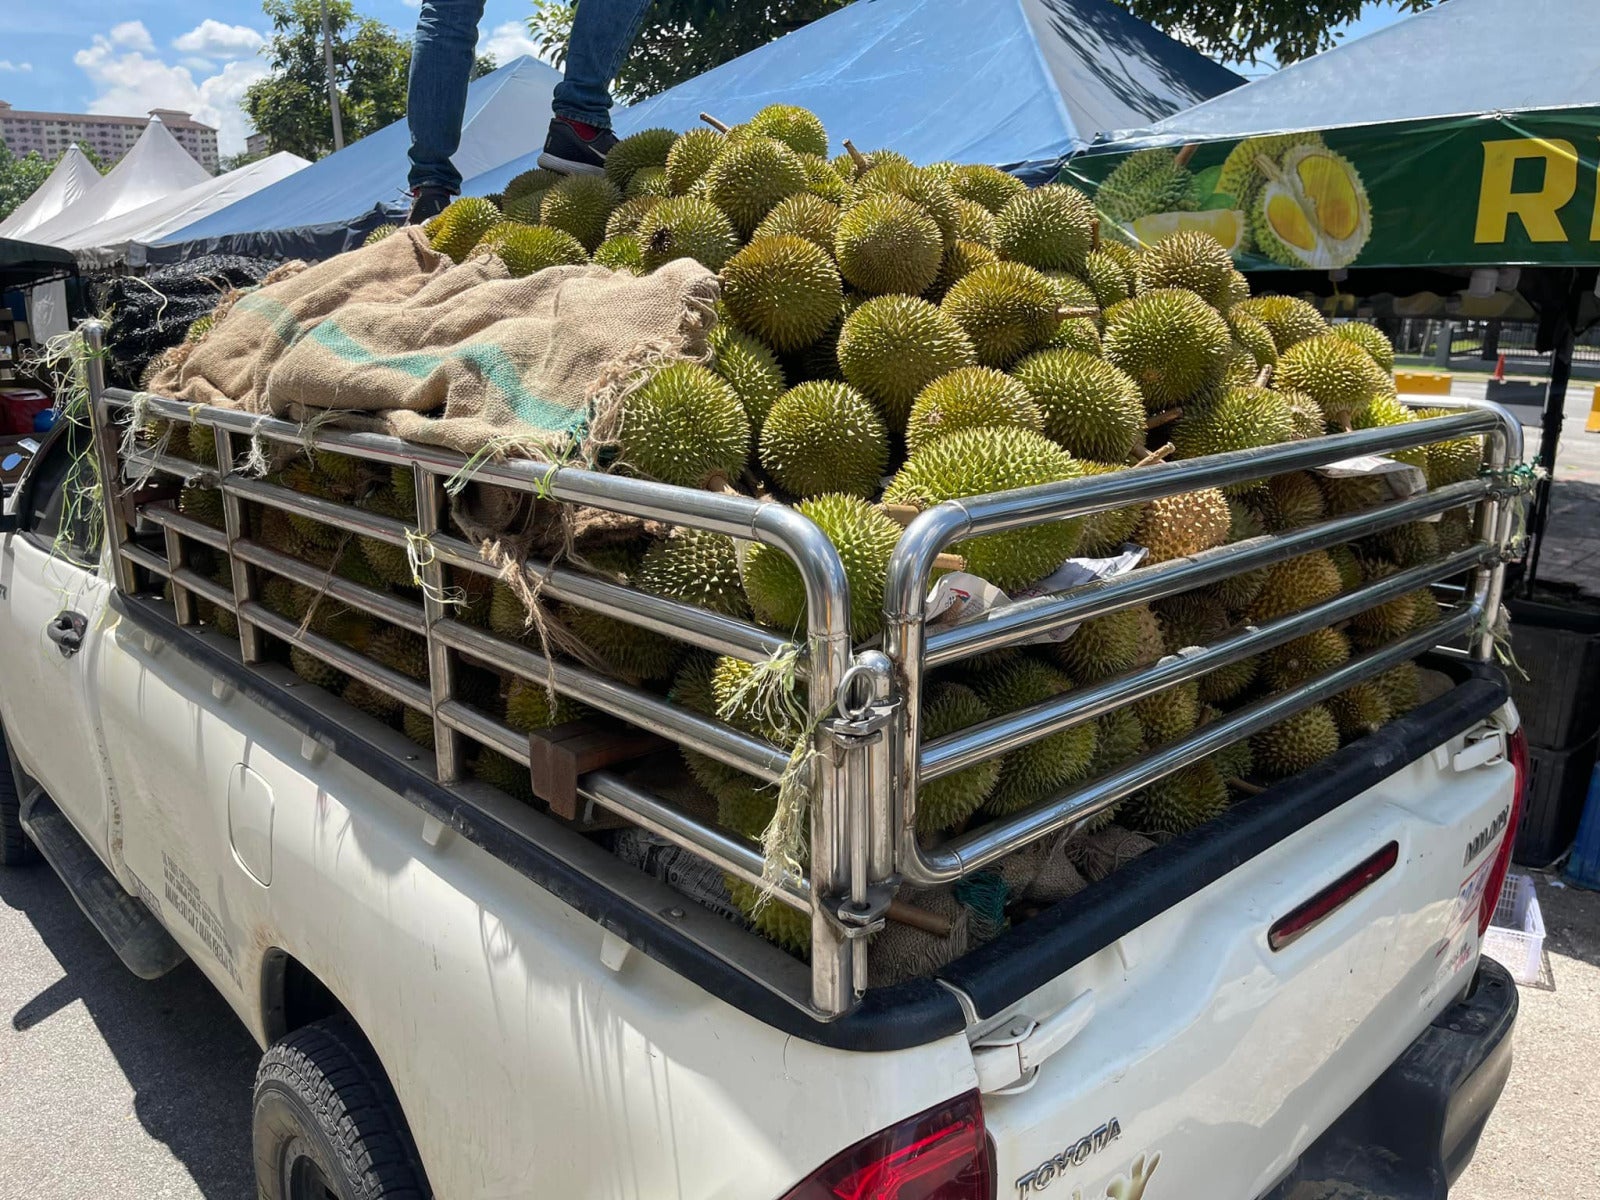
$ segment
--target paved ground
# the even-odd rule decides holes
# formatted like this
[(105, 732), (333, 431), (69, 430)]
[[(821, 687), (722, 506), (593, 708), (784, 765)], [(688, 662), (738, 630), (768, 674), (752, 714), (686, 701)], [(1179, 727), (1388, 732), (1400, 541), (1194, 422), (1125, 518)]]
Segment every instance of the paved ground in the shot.
[(144, 982), (127, 973), (47, 866), (25, 869), (0, 872), (0, 1200), (70, 1200), (113, 1195), (144, 1200), (243, 1200), (254, 1193), (250, 1158), (250, 1101), (258, 1050), (212, 987), (188, 964), (158, 982)]

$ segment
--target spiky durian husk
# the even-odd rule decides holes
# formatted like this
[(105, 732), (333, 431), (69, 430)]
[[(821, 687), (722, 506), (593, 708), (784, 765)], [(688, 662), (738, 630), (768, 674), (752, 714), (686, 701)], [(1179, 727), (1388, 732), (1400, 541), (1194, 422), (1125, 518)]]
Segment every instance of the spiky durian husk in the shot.
[(645, 681), (662, 680), (671, 677), (683, 650), (682, 644), (662, 634), (578, 606), (563, 604), (557, 608), (558, 619), (594, 654), (600, 658), (612, 672), (624, 679)]
[[(827, 534), (841, 557), (850, 591), (852, 636), (858, 640), (871, 636), (881, 628), (884, 585), (889, 558), (899, 538), (900, 528), (890, 517), (858, 497), (831, 493), (800, 502), (795, 509), (813, 521)], [(797, 568), (783, 551), (760, 543), (751, 543), (740, 566), (746, 593), (758, 618), (783, 630), (801, 630), (806, 611), (805, 590)]]
[(1221, 380), (1234, 348), (1232, 333), (1220, 315), (1193, 292), (1171, 287), (1145, 292), (1107, 312), (1103, 345), (1105, 357), (1123, 369), (1139, 384), (1148, 410), (1158, 412), (1184, 403), (1191, 396)]
[[(654, 195), (644, 195), (627, 200), (616, 208), (608, 218), (605, 230), (605, 237), (607, 241), (626, 235), (636, 234), (640, 223), (647, 214), (661, 202), (662, 198)], [(595, 253), (598, 261), (599, 250)]]
[(1353, 343), (1365, 351), (1379, 368), (1387, 372), (1393, 372), (1395, 364), (1395, 353), (1393, 345), (1383, 333), (1373, 325), (1358, 321), (1347, 321), (1332, 325), (1331, 333)]
[(821, 338), (838, 318), (844, 301), (838, 270), (826, 252), (804, 238), (789, 235), (756, 239), (730, 258), (722, 269), (723, 301), (733, 322), (782, 354), (803, 349)]
[(939, 307), (962, 327), (972, 344), (979, 364), (1005, 370), (1025, 355), (1044, 346), (1055, 333), (1060, 321), (1057, 293), (1053, 283), (1037, 271), (1018, 262), (1001, 262), (974, 269), (951, 286)]
[(215, 488), (198, 486), (183, 487), (179, 495), (178, 508), (181, 513), (214, 528), (222, 528), (224, 524), (224, 506), (221, 492)]
[(998, 214), (1010, 200), (1027, 192), (1027, 186), (1022, 181), (989, 165), (962, 165), (950, 173), (949, 185), (953, 193), (959, 198), (978, 203), (992, 213)]
[(1197, 684), (1192, 680), (1167, 687), (1132, 704), (1144, 729), (1148, 744), (1153, 747), (1164, 745), (1186, 735), (1196, 727), (1200, 709)]
[(743, 406), (752, 428), (758, 434), (772, 406), (787, 389), (782, 369), (773, 353), (757, 340), (729, 326), (718, 324), (711, 332), (708, 343), (712, 352), (711, 369), (729, 383)]
[(1338, 727), (1326, 706), (1314, 705), (1254, 735), (1251, 740), (1251, 750), (1257, 769), (1272, 777), (1281, 778), (1298, 774), (1333, 754), (1340, 746)]
[(1315, 479), (1306, 472), (1291, 472), (1275, 476), (1248, 490), (1243, 497), (1246, 505), (1254, 510), (1266, 529), (1273, 532), (1281, 532), (1303, 527), (1322, 520), (1326, 515), (1326, 500)]
[(1203, 759), (1156, 780), (1124, 803), (1120, 810), (1120, 820), (1137, 831), (1164, 837), (1178, 836), (1213, 820), (1228, 808), (1230, 797), (1226, 783), (1215, 762), (1210, 759)]
[(1050, 184), (1021, 193), (1009, 200), (995, 218), (995, 247), (1003, 259), (1025, 263), (1038, 269), (1081, 270), (1086, 256), (1093, 248), (1097, 220), (1094, 206), (1083, 193), (1069, 186)]
[(1183, 288), (1194, 292), (1215, 308), (1225, 312), (1233, 305), (1249, 297), (1248, 284), (1234, 266), (1231, 253), (1213, 237), (1196, 231), (1179, 231), (1147, 246), (1139, 256), (1137, 272), (1137, 292), (1144, 292), (1165, 288)]
[(931, 286), (939, 274), (945, 246), (937, 224), (923, 209), (900, 195), (871, 195), (848, 208), (840, 217), (832, 246), (842, 277), (859, 292), (869, 295), (901, 294), (918, 295)]
[(1388, 696), (1379, 684), (1369, 681), (1356, 684), (1325, 701), (1326, 706), (1333, 718), (1340, 734), (1347, 741), (1375, 731), (1389, 721), (1391, 714)]
[[(1260, 568), (1234, 574), (1214, 584), (1210, 590), (1230, 612), (1242, 612), (1258, 595), (1267, 578), (1266, 570)], [(1226, 541), (1230, 544), (1261, 536), (1265, 531), (1264, 525), (1253, 511), (1237, 500), (1228, 499), (1230, 523)]]
[[(917, 793), (916, 822), (919, 833), (929, 834), (955, 828), (980, 808), (996, 787), (1001, 774), (1001, 760), (991, 759), (958, 772), (923, 784)], [(922, 736), (925, 743), (990, 719), (991, 710), (974, 690), (962, 685), (948, 682), (932, 685), (925, 694), (922, 703)]]
[(1283, 690), (1329, 671), (1348, 661), (1351, 653), (1349, 641), (1342, 632), (1329, 628), (1317, 630), (1260, 654), (1261, 674), (1264, 682), (1275, 691)]
[(1039, 432), (1044, 418), (1026, 389), (1017, 380), (990, 368), (966, 366), (933, 381), (919, 394), (912, 407), (906, 424), (905, 435), (908, 452), (913, 453), (933, 440), (964, 428), (1017, 428)]
[(645, 273), (643, 251), (637, 237), (631, 233), (610, 237), (597, 248), (593, 260), (595, 264), (614, 271), (640, 275)]
[(727, 214), (742, 237), (750, 237), (763, 218), (783, 199), (807, 189), (808, 179), (803, 165), (793, 150), (772, 138), (743, 136), (736, 140), (730, 139), (704, 176), (706, 198)]
[(1347, 340), (1330, 334), (1323, 334), (1298, 342), (1281, 353), (1274, 371), (1274, 383), (1281, 388), (1306, 394), (1316, 402), (1329, 422), (1348, 427), (1354, 415), (1390, 386), (1390, 382), (1365, 351)]
[(779, 488), (803, 499), (834, 492), (866, 498), (876, 493), (888, 464), (888, 434), (882, 420), (868, 400), (848, 384), (813, 380), (791, 389), (774, 404), (762, 426), (759, 455), (762, 468)]
[(1043, 413), (1045, 433), (1077, 458), (1107, 463), (1124, 463), (1144, 439), (1146, 414), (1141, 394), (1135, 381), (1115, 365), (1094, 354), (1064, 349), (1046, 349), (1024, 359), (1014, 370), (1015, 378), (1026, 388)]
[(1296, 297), (1286, 296), (1265, 296), (1241, 301), (1230, 310), (1230, 316), (1241, 314), (1252, 318), (1267, 327), (1279, 355), (1298, 342), (1328, 331), (1328, 323), (1314, 306)]
[[(1005, 756), (997, 785), (984, 806), (996, 815), (1014, 812), (1052, 796), (1072, 782), (1087, 777), (1098, 734), (1094, 723), (1084, 723), (1020, 748)], [(972, 687), (997, 716), (1045, 701), (1072, 688), (1071, 678), (1036, 659), (1022, 657), (972, 680)]]
[[(1076, 478), (1083, 470), (1066, 452), (1039, 434), (1017, 429), (1002, 430), (966, 429), (928, 443), (909, 459), (885, 492), (885, 502), (926, 507), (950, 499)], [(966, 558), (969, 570), (1005, 589), (1020, 587), (1049, 575), (1071, 556), (1077, 547), (1081, 522), (1072, 519), (959, 541), (952, 550)]]
[(1126, 706), (1109, 711), (1097, 720), (1097, 742), (1095, 754), (1090, 764), (1089, 775), (1095, 777), (1132, 760), (1148, 748), (1143, 727), (1133, 708)]
[(1373, 547), (1386, 558), (1403, 569), (1438, 561), (1441, 556), (1437, 525), (1426, 522), (1413, 522), (1381, 532), (1372, 539)]
[(810, 917), (776, 898), (765, 898), (757, 888), (730, 875), (723, 878), (730, 897), (750, 922), (754, 931), (780, 947), (796, 955), (809, 956), (812, 931)]
[(400, 716), (403, 705), (388, 694), (381, 692), (360, 680), (353, 679), (343, 689), (342, 698), (353, 707), (381, 721), (391, 722)]
[(1082, 278), (1092, 292), (1096, 306), (1104, 309), (1129, 298), (1132, 293), (1132, 284), (1123, 263), (1101, 248), (1086, 254), (1082, 270)]
[(341, 671), (311, 653), (296, 646), (291, 646), (289, 652), (290, 666), (294, 673), (307, 683), (332, 691), (340, 691), (349, 678)]
[(1156, 563), (1192, 555), (1225, 542), (1230, 524), (1230, 516), (1225, 496), (1214, 488), (1159, 499), (1149, 502), (1134, 538), (1148, 550), (1147, 562)]
[(1247, 610), (1251, 620), (1264, 622), (1278, 618), (1333, 598), (1342, 591), (1338, 569), (1325, 552), (1314, 551), (1267, 568), (1267, 576), (1260, 591)]
[(702, 177), (724, 148), (726, 138), (720, 132), (707, 128), (696, 128), (678, 137), (669, 151), (665, 165), (667, 184), (670, 193), (675, 196), (685, 195)]
[(866, 300), (844, 319), (837, 345), (837, 361), (845, 379), (879, 406), (893, 432), (903, 433), (913, 401), (929, 383), (957, 369), (976, 365), (976, 356), (971, 342), (956, 321), (929, 302), (907, 296), (885, 296)]
[[(1228, 389), (1208, 401), (1188, 405), (1170, 435), (1178, 458), (1189, 458), (1268, 446), (1294, 439), (1293, 416), (1278, 394), (1263, 388), (1243, 386)], [(1245, 483), (1223, 488), (1225, 494), (1239, 494), (1250, 490), (1255, 485)]]
[(462, 197), (452, 202), (437, 216), (427, 223), (426, 232), (434, 249), (460, 264), (469, 255), (486, 232), (502, 220), (501, 210), (488, 199), (473, 197)]
[(702, 486), (712, 476), (736, 477), (747, 461), (751, 437), (750, 425), (738, 396), (727, 382), (707, 368), (691, 362), (672, 362), (661, 368), (626, 397), (620, 433), (623, 461), (645, 476), (686, 487)]
[(792, 746), (805, 731), (808, 696), (804, 685), (796, 685), (792, 693), (771, 690), (757, 677), (755, 664), (725, 656), (715, 660), (711, 675), (711, 688), (717, 717), (747, 733), (783, 747)]
[[(695, 652), (688, 655), (675, 676), (668, 697), (674, 704), (706, 717), (717, 717), (717, 703), (713, 688), (713, 674), (718, 661), (714, 656), (701, 652)], [(722, 787), (743, 776), (737, 769), (681, 744), (679, 748), (686, 765), (697, 783), (714, 797)]]
[[(959, 239), (946, 249), (939, 275), (927, 294), (932, 299), (941, 301), (955, 283), (970, 274), (979, 267), (998, 263), (999, 259), (992, 249), (984, 244), (965, 239)], [(1098, 332), (1096, 328), (1095, 334), (1098, 347)]]
[(1175, 150), (1157, 148), (1134, 153), (1122, 162), (1101, 182), (1095, 197), (1096, 206), (1113, 220), (1126, 223), (1150, 213), (1194, 210), (1198, 201), (1194, 177), (1186, 167), (1178, 162)]
[(668, 262), (680, 258), (692, 258), (713, 271), (720, 271), (739, 248), (738, 234), (728, 217), (708, 201), (700, 197), (684, 196), (661, 201), (642, 215), (634, 232), (640, 243), (645, 271), (653, 271)]
[(749, 609), (740, 581), (737, 550), (733, 539), (727, 535), (678, 527), (667, 537), (653, 544), (642, 560), (638, 573), (638, 584), (643, 591), (698, 605), (734, 617), (748, 617)]
[(618, 189), (627, 187), (635, 173), (644, 168), (663, 168), (678, 137), (675, 131), (663, 128), (652, 128), (635, 133), (619, 141), (607, 154), (605, 164), (605, 175)]
[(498, 789), (515, 799), (531, 804), (535, 801), (529, 769), (497, 751), (482, 747), (468, 769), (473, 778)]
[(1072, 678), (1082, 685), (1096, 683), (1133, 668), (1143, 648), (1144, 614), (1139, 607), (1120, 610), (1085, 621), (1066, 640), (1053, 645), (1056, 658)]
[(1404, 661), (1374, 679), (1383, 691), (1391, 709), (1392, 716), (1397, 717), (1414, 710), (1421, 703), (1421, 680), (1416, 664)]
[(570, 175), (545, 192), (540, 208), (540, 223), (565, 232), (579, 242), (587, 253), (592, 253), (604, 239), (607, 221), (623, 199), (620, 189), (601, 175)]
[(840, 207), (810, 192), (803, 192), (781, 200), (763, 220), (755, 232), (755, 237), (790, 235), (804, 237), (831, 254), (840, 221)]
[(957, 240), (964, 240), (992, 247), (995, 235), (995, 217), (989, 210), (977, 202), (958, 198), (957, 203), (957, 218), (956, 234)]
[[(1133, 539), (1145, 512), (1146, 505), (1140, 503), (1085, 516), (1078, 553), (1087, 557), (1108, 556), (1119, 552), (1124, 545)], [(1083, 473), (1089, 475), (1112, 473), (1126, 468), (1122, 465), (1076, 460)]]
[(582, 706), (558, 694), (553, 697), (549, 688), (544, 683), (514, 677), (507, 688), (505, 710), (506, 725), (520, 732), (527, 733), (578, 719), (585, 711)]

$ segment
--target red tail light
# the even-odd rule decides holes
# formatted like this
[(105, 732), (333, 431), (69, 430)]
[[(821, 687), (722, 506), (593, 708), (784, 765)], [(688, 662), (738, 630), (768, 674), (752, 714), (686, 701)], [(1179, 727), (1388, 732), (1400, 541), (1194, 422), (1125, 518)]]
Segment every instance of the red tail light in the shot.
[(908, 1119), (867, 1138), (835, 1156), (782, 1198), (786, 1200), (994, 1200), (993, 1170), (978, 1091), (974, 1090), (944, 1105)]
[(1487, 880), (1480, 904), (1479, 935), (1481, 939), (1488, 929), (1509, 869), (1524, 801), (1529, 772), (1527, 739), (1524, 730), (1520, 727), (1508, 736), (1508, 757), (1515, 772), (1514, 791), (1508, 820), (1503, 838)]
[(1398, 843), (1392, 841), (1273, 924), (1268, 933), (1269, 947), (1274, 951), (1281, 950), (1308, 932), (1394, 867), (1398, 858)]

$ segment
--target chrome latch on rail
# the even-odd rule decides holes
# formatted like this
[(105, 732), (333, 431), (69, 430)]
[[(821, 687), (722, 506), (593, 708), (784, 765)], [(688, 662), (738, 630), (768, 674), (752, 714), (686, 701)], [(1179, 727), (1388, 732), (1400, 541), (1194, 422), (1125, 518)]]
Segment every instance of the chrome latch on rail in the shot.
[(898, 883), (897, 879), (868, 886), (865, 899), (858, 905), (845, 898), (831, 898), (831, 903), (824, 908), (825, 915), (839, 930), (845, 939), (856, 939), (866, 937), (883, 929)]

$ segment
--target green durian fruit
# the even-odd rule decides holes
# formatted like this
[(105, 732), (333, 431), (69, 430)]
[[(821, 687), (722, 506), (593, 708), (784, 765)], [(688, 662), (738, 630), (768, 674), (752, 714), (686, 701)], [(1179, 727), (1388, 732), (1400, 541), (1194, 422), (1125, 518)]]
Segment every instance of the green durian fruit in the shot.
[(1009, 201), (1027, 192), (1027, 186), (1021, 180), (987, 164), (959, 166), (951, 174), (948, 182), (953, 193), (959, 198), (978, 203), (992, 213), (998, 214)]
[(1256, 768), (1271, 777), (1282, 778), (1298, 774), (1330, 756), (1340, 747), (1339, 733), (1334, 718), (1325, 706), (1315, 705), (1255, 734), (1251, 740), (1251, 749)]
[(806, 190), (808, 181), (804, 167), (792, 149), (773, 139), (754, 135), (728, 140), (721, 153), (705, 172), (705, 196), (728, 216), (742, 237), (748, 238), (776, 204), (784, 198)]
[(1193, 680), (1172, 685), (1133, 703), (1133, 707), (1144, 729), (1147, 741), (1151, 747), (1159, 747), (1185, 736), (1197, 727), (1199, 716), (1198, 686)]
[(481, 237), (502, 220), (501, 211), (488, 199), (473, 197), (463, 197), (452, 202), (437, 216), (427, 223), (426, 232), (432, 248), (458, 263), (463, 262), (476, 246)]
[[(953, 285), (980, 267), (998, 263), (999, 259), (991, 248), (980, 243), (959, 238), (946, 250), (939, 274), (927, 295), (934, 299), (942, 299)], [(1098, 330), (1095, 334), (1098, 345)]]
[(959, 217), (956, 197), (947, 182), (926, 171), (902, 162), (874, 163), (873, 168), (856, 180), (853, 195), (858, 202), (875, 195), (898, 195), (911, 202), (931, 218), (940, 231), (942, 246), (947, 247), (955, 242)]
[(1119, 368), (1096, 355), (1065, 349), (1046, 349), (1028, 357), (1016, 366), (1014, 374), (1043, 412), (1045, 433), (1077, 458), (1116, 464), (1124, 463), (1144, 439), (1146, 414), (1140, 391), (1134, 380)]
[(728, 479), (736, 478), (747, 462), (751, 438), (750, 425), (738, 396), (726, 381), (703, 366), (690, 362), (672, 362), (654, 372), (648, 380), (629, 394), (624, 404), (620, 435), (623, 460), (643, 476), (688, 487), (700, 487), (718, 475)]
[(848, 384), (813, 380), (789, 390), (774, 404), (761, 428), (759, 458), (764, 472), (784, 491), (799, 497), (815, 497), (832, 491), (868, 498), (878, 490), (888, 463), (888, 434), (881, 418), (868, 400)]
[[(996, 787), (1002, 770), (1001, 759), (993, 758), (953, 774), (922, 784), (917, 794), (916, 823), (919, 834), (931, 834), (954, 828), (966, 820), (984, 804)], [(993, 713), (973, 689), (959, 684), (946, 682), (934, 684), (924, 693), (921, 710), (923, 739), (926, 743), (988, 720)]]
[[(1120, 552), (1123, 546), (1132, 540), (1145, 514), (1147, 505), (1138, 503), (1085, 516), (1078, 554), (1089, 557), (1106, 557)], [(1127, 469), (1125, 464), (1111, 464), (1076, 459), (1084, 475), (1105, 474)]]
[[(1229, 389), (1207, 402), (1188, 406), (1170, 434), (1178, 458), (1189, 458), (1258, 448), (1293, 440), (1294, 428), (1292, 415), (1277, 393), (1261, 388), (1248, 386)], [(1224, 488), (1225, 494), (1240, 494), (1256, 485), (1247, 483)]]
[(1109, 312), (1103, 342), (1105, 357), (1128, 373), (1140, 386), (1148, 411), (1158, 412), (1184, 403), (1189, 397), (1221, 379), (1233, 349), (1232, 334), (1223, 318), (1194, 292), (1169, 288), (1144, 292)]
[(770, 138), (782, 143), (797, 154), (810, 154), (826, 158), (828, 151), (828, 138), (823, 124), (815, 114), (801, 107), (774, 103), (765, 107), (756, 113), (745, 126), (749, 133)]
[(606, 178), (618, 189), (626, 188), (636, 172), (646, 168), (664, 168), (671, 150), (678, 139), (677, 132), (664, 128), (651, 128), (631, 135), (617, 142), (606, 155), (604, 169)]
[(1056, 289), (1048, 278), (1019, 262), (1004, 262), (977, 267), (952, 285), (939, 306), (964, 330), (974, 348), (979, 364), (1004, 370), (1031, 351), (1042, 348), (1054, 334), (1060, 322)]
[(1132, 669), (1139, 660), (1143, 646), (1144, 618), (1148, 611), (1139, 606), (1116, 611), (1084, 622), (1064, 641), (1056, 643), (1053, 647), (1057, 660), (1073, 679), (1084, 685), (1097, 683)]
[(733, 902), (745, 915), (754, 931), (781, 948), (799, 956), (808, 957), (811, 944), (812, 930), (810, 917), (776, 898), (766, 898), (764, 904), (761, 891), (729, 874), (724, 881)]
[(1236, 319), (1241, 315), (1251, 317), (1266, 327), (1271, 335), (1278, 354), (1301, 341), (1327, 332), (1328, 324), (1319, 311), (1306, 301), (1290, 296), (1265, 296), (1241, 301), (1229, 310), (1229, 316)]
[(903, 433), (915, 397), (931, 382), (960, 368), (975, 365), (976, 357), (972, 345), (958, 323), (936, 306), (914, 297), (892, 295), (867, 299), (845, 318), (838, 338), (837, 361), (845, 379), (879, 406), (894, 433)]
[(1348, 427), (1353, 417), (1389, 386), (1388, 380), (1364, 350), (1345, 339), (1328, 333), (1301, 340), (1282, 352), (1275, 368), (1274, 381), (1278, 387), (1303, 393), (1316, 401), (1327, 421)]
[(1314, 551), (1266, 568), (1267, 576), (1259, 593), (1247, 610), (1250, 619), (1257, 623), (1263, 623), (1331, 599), (1340, 594), (1342, 587), (1337, 567), (1325, 552)]
[(771, 210), (756, 229), (754, 237), (793, 235), (805, 238), (832, 254), (840, 217), (839, 206), (809, 192), (803, 192), (785, 198)]
[(722, 271), (724, 303), (733, 322), (782, 354), (800, 350), (821, 338), (838, 317), (844, 300), (839, 273), (828, 255), (812, 243), (795, 235), (756, 239), (728, 260)]
[(614, 210), (608, 218), (605, 230), (605, 239), (609, 241), (622, 235), (635, 234), (643, 217), (662, 201), (662, 197), (649, 194), (626, 200)]
[(1369, 681), (1356, 684), (1326, 700), (1326, 708), (1332, 716), (1342, 738), (1352, 740), (1376, 731), (1390, 720), (1391, 715), (1388, 697), (1383, 688), (1374, 682)]
[(911, 409), (905, 431), (908, 452), (914, 454), (922, 447), (935, 439), (965, 428), (1018, 428), (1038, 432), (1044, 418), (1024, 386), (1003, 373), (985, 367), (964, 367), (934, 380), (918, 396)]
[(1351, 649), (1348, 639), (1338, 630), (1327, 628), (1317, 630), (1264, 652), (1260, 656), (1262, 680), (1274, 691), (1282, 691), (1335, 669), (1350, 660)]
[(684, 196), (703, 176), (722, 151), (726, 143), (724, 134), (709, 128), (697, 128), (684, 133), (675, 140), (668, 154), (665, 165), (668, 190), (674, 196)]
[(1184, 229), (1146, 247), (1139, 258), (1137, 291), (1141, 293), (1164, 288), (1179, 288), (1193, 291), (1213, 307), (1224, 312), (1249, 297), (1249, 284), (1236, 269), (1230, 251), (1209, 234)]
[(981, 204), (973, 200), (958, 199), (956, 235), (958, 241), (964, 240), (991, 247), (995, 237), (995, 219), (993, 214)]
[(638, 572), (638, 584), (644, 591), (699, 606), (733, 617), (748, 618), (749, 611), (739, 574), (737, 549), (734, 540), (726, 535), (677, 527), (666, 537), (654, 543), (644, 556)]
[(581, 265), (589, 262), (589, 255), (576, 239), (564, 231), (546, 226), (532, 226), (504, 222), (487, 232), (480, 243), (480, 248), (487, 248), (502, 261), (513, 278), (525, 277), (548, 267), (563, 265)]
[(1010, 199), (996, 217), (995, 248), (1003, 260), (1022, 262), (1041, 270), (1050, 269), (1080, 270), (1088, 253), (1093, 249), (1097, 219), (1093, 205), (1081, 191), (1064, 185), (1050, 184), (1024, 192)]
[(680, 258), (692, 258), (713, 271), (720, 271), (738, 249), (738, 236), (727, 216), (707, 200), (690, 196), (664, 200), (651, 207), (640, 219), (635, 232), (643, 252), (643, 264), (646, 272), (653, 271), (668, 262)]
[[(795, 510), (816, 523), (829, 538), (840, 555), (849, 584), (852, 638), (860, 640), (873, 636), (882, 627), (884, 586), (889, 559), (900, 536), (900, 527), (883, 512), (856, 496), (833, 494), (800, 501)], [(783, 551), (761, 543), (751, 543), (745, 553), (741, 574), (750, 605), (759, 619), (781, 630), (802, 631), (806, 620), (806, 594), (798, 570)]]
[(1166, 837), (1177, 836), (1205, 824), (1221, 815), (1229, 807), (1230, 797), (1224, 778), (1213, 761), (1202, 759), (1154, 781), (1123, 804), (1120, 818), (1136, 831)]
[(1392, 374), (1395, 366), (1395, 352), (1393, 344), (1377, 327), (1361, 321), (1344, 321), (1330, 327), (1333, 335), (1351, 342), (1364, 350), (1381, 370)]
[(755, 339), (729, 326), (720, 324), (713, 328), (707, 340), (712, 353), (711, 369), (730, 384), (742, 404), (753, 430), (758, 433), (774, 403), (787, 389), (783, 372), (776, 358), (768, 348)]
[[(1003, 758), (999, 779), (984, 808), (997, 816), (1015, 812), (1055, 795), (1071, 783), (1087, 777), (1097, 744), (1097, 728), (1093, 722), (1086, 722), (1014, 750)], [(1005, 715), (1043, 702), (1074, 688), (1073, 680), (1062, 672), (1035, 659), (1020, 657), (972, 679), (972, 687), (995, 715)]]
[(610, 237), (597, 248), (593, 260), (595, 264), (615, 271), (641, 275), (645, 273), (643, 249), (637, 237), (630, 233)]
[(579, 174), (569, 176), (549, 189), (545, 194), (540, 207), (540, 223), (566, 232), (582, 245), (586, 253), (592, 253), (605, 238), (606, 224), (612, 212), (622, 201), (620, 190), (603, 176)]
[(943, 260), (943, 241), (937, 224), (924, 210), (902, 196), (891, 194), (870, 195), (847, 209), (839, 219), (833, 245), (841, 276), (855, 289), (867, 295), (898, 293), (916, 296), (930, 287), (937, 277)]
[[(1041, 435), (1020, 429), (964, 429), (927, 444), (909, 458), (883, 496), (887, 503), (929, 507), (944, 500), (1072, 479), (1084, 471), (1066, 452)], [(951, 548), (966, 559), (969, 570), (1005, 589), (1019, 588), (1051, 574), (1076, 551), (1082, 521), (1073, 519), (965, 539)]]

